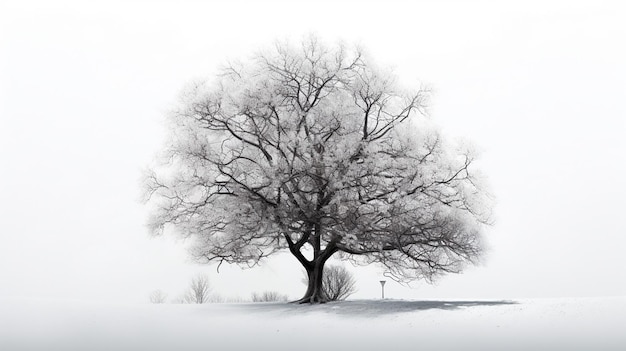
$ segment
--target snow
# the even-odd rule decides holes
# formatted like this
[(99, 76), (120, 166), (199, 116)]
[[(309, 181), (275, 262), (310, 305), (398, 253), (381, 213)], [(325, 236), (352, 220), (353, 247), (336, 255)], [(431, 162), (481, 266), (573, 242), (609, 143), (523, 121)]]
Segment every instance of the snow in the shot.
[(252, 303), (189, 305), (111, 304), (80, 301), (41, 300), (0, 297), (0, 350), (198, 350), (332, 350), (343, 348), (354, 350), (619, 350), (626, 349), (626, 297), (582, 298), (499, 300), (447, 300), (443, 301), (369, 300), (346, 301), (312, 306), (281, 303)]

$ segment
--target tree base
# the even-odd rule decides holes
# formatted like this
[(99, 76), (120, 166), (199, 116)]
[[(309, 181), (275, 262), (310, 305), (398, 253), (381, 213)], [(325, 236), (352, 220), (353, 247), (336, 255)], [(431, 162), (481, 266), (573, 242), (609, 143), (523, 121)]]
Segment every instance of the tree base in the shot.
[(304, 297), (298, 300), (292, 302), (292, 303), (297, 304), (323, 304), (329, 302), (329, 300), (318, 296), (311, 296), (307, 297)]

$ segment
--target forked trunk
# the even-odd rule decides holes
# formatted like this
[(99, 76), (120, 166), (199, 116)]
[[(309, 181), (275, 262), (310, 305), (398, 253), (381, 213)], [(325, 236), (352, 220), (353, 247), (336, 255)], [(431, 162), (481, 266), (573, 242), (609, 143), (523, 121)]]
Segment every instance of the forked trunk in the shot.
[(313, 304), (318, 303), (324, 303), (328, 301), (328, 299), (325, 295), (322, 288), (322, 284), (323, 270), (324, 262), (315, 262), (309, 267), (305, 267), (307, 272), (308, 280), (308, 286), (303, 298), (294, 302), (301, 303), (309, 303)]

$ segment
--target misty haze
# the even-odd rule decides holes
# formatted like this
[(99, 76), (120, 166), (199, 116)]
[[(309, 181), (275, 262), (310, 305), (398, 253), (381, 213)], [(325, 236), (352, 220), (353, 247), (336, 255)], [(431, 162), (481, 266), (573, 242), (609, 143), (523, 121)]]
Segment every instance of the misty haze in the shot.
[(0, 350), (247, 350), (308, 350), (348, 348), (362, 350), (620, 350), (626, 347), (626, 300), (624, 188), (615, 178), (625, 173), (626, 91), (625, 7), (609, 1), (499, 3), (442, 1), (301, 2), (92, 2), (5, 1), (0, 6), (0, 220)]

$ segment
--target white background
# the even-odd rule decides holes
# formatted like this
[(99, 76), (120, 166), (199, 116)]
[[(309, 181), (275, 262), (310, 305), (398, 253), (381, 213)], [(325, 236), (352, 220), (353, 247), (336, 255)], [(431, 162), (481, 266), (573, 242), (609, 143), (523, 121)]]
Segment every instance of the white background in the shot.
[[(188, 80), (209, 76), (228, 59), (244, 58), (280, 39), (299, 40), (310, 32), (330, 43), (362, 44), (381, 64), (393, 65), (405, 86), (427, 83), (435, 89), (430, 115), (450, 137), (460, 136), (471, 140), (483, 150), (480, 168), (488, 176), (497, 200), (495, 225), (486, 230), (490, 249), (482, 265), (467, 270), (466, 274), (442, 277), (434, 287), (418, 281), (410, 289), (388, 281), (385, 294), (392, 298), (494, 298), (626, 295), (625, 155), (626, 149), (626, 11), (616, 2), (397, 1), (291, 2), (110, 1), (89, 3), (4, 1), (0, 5), (0, 295), (145, 302), (152, 289), (162, 289), (173, 298), (184, 290), (190, 278), (199, 273), (208, 273), (217, 294), (247, 298), (252, 291), (279, 290), (295, 298), (304, 292), (298, 262), (286, 256), (267, 261), (261, 268), (243, 271), (236, 267), (197, 266), (188, 261), (184, 242), (165, 237), (151, 238), (144, 227), (146, 212), (140, 200), (140, 175), (163, 143), (165, 113), (175, 103), (179, 91)], [(374, 267), (352, 269), (359, 277), (357, 298), (379, 297), (381, 272)]]

